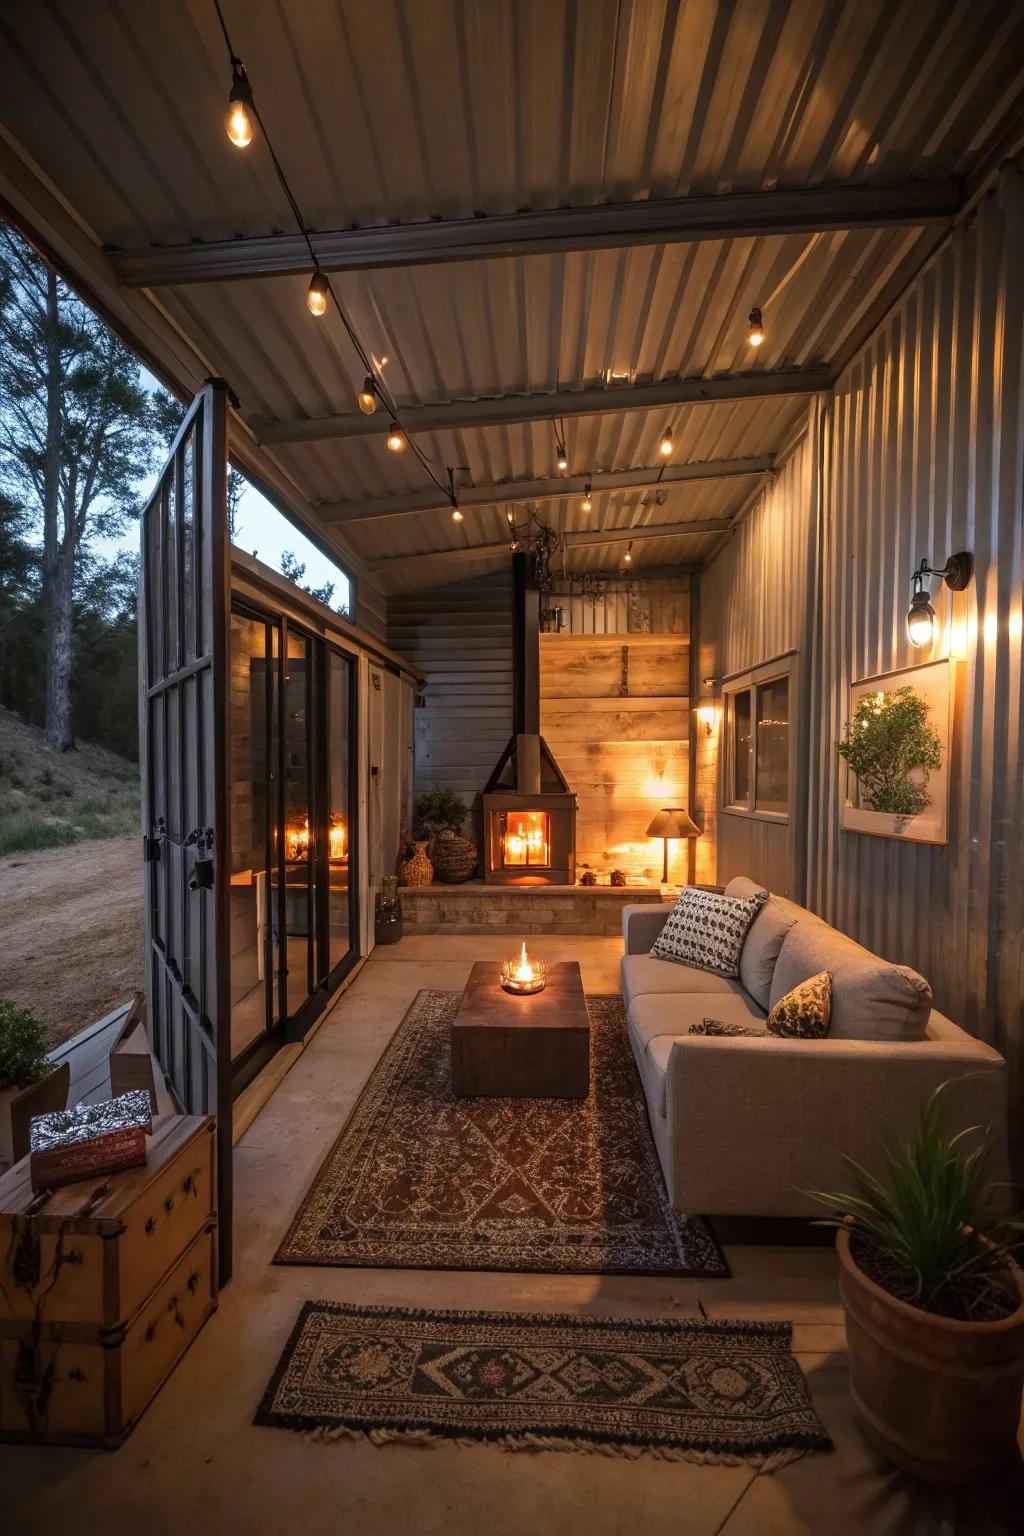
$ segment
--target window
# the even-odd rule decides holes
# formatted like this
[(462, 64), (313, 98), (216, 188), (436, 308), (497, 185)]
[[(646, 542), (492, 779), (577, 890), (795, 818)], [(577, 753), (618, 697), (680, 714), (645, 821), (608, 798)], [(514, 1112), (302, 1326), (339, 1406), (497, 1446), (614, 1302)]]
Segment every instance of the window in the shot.
[(791, 708), (793, 659), (786, 657), (726, 681), (723, 687), (725, 730), (723, 778), (723, 808), (732, 813), (773, 820), (788, 820), (794, 768)]

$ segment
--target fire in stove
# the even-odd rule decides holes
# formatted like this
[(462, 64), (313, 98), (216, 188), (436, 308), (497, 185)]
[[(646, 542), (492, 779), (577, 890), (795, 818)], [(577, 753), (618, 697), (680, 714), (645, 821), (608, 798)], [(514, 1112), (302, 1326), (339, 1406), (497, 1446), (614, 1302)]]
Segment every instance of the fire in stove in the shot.
[(503, 813), (502, 864), (504, 868), (550, 867), (550, 815), (545, 811), (530, 811), (516, 812), (510, 811)]

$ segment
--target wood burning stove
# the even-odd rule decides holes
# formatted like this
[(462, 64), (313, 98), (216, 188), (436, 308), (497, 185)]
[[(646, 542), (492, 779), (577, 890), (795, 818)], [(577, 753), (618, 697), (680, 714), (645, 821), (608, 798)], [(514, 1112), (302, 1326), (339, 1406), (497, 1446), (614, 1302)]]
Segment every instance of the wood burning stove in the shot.
[(493, 884), (575, 884), (576, 797), (539, 732), (539, 590), (527, 580), (527, 556), (514, 555), (515, 638), (515, 731), (491, 776), (483, 794), (485, 882)]

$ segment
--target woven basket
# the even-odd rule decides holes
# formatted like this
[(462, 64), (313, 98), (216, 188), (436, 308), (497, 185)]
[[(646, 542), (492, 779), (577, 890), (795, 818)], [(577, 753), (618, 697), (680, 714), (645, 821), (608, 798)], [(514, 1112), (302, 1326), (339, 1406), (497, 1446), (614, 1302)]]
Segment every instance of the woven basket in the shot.
[(430, 857), (434, 867), (435, 881), (444, 884), (459, 884), (469, 879), (477, 867), (478, 855), (475, 843), (471, 840), (448, 831), (443, 831), (435, 837), (430, 847)]

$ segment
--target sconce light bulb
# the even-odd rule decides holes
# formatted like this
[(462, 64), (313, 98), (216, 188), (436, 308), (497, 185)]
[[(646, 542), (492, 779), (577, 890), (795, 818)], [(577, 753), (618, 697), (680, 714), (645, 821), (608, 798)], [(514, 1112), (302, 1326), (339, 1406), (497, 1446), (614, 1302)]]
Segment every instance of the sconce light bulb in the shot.
[(928, 591), (921, 585), (916, 585), (906, 622), (907, 637), (910, 645), (917, 649), (930, 648), (934, 640), (936, 617)]
[(327, 310), (328, 288), (327, 280), (323, 273), (316, 272), (311, 280), (307, 292), (307, 305), (311, 313), (318, 317), (323, 315)]

